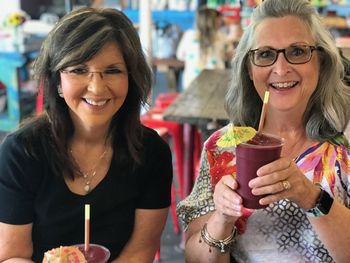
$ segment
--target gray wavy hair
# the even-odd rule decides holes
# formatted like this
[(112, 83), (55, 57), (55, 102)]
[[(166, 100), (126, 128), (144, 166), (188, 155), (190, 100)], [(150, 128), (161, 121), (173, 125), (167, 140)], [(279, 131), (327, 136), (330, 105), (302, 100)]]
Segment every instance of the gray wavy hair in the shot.
[(226, 98), (225, 104), (225, 108), (233, 124), (239, 126), (251, 126), (257, 128), (262, 105), (262, 101), (255, 89), (253, 83), (249, 77), (248, 70), (251, 64), (248, 53), (253, 46), (255, 29), (264, 19), (288, 16), (295, 16), (305, 23), (314, 39), (316, 44), (322, 51), (318, 53), (320, 57), (320, 75), (316, 89), (312, 95), (303, 116), (303, 123), (308, 137), (322, 142), (333, 138), (338, 134), (343, 132), (349, 119), (350, 89), (343, 81), (344, 75), (344, 67), (338, 50), (332, 37), (329, 32), (324, 26), (319, 15), (313, 6), (306, 0), (266, 0), (255, 9), (252, 16), (251, 23), (245, 30), (237, 47), (236, 54), (232, 61), (232, 78)]

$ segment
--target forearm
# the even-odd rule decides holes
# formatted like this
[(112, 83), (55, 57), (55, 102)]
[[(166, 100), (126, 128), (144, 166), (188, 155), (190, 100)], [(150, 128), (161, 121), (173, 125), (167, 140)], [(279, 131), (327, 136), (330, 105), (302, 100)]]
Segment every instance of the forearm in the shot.
[(222, 254), (218, 249), (211, 247), (208, 246), (201, 238), (200, 233), (196, 233), (189, 239), (188, 239), (186, 247), (185, 254), (186, 262), (189, 263), (204, 263), (208, 262), (215, 263), (226, 263), (230, 262), (230, 260), (229, 253)]
[(313, 218), (309, 218), (312, 225), (315, 230), (333, 258), (336, 262), (341, 263), (343, 262), (346, 263), (350, 262), (350, 250), (348, 249), (348, 245), (350, 241), (350, 230), (348, 226), (350, 221), (350, 210), (335, 200), (334, 201), (332, 207), (328, 215), (321, 217)]
[[(220, 240), (226, 239), (231, 234), (234, 227), (234, 223), (223, 223), (217, 220), (214, 212), (207, 221), (203, 220), (199, 225), (203, 226), (202, 227), (191, 232), (191, 236), (187, 239), (186, 248), (185, 252), (186, 262), (191, 263), (196, 263), (198, 262), (203, 263), (207, 262), (218, 263), (226, 263), (230, 262), (229, 251), (225, 253), (221, 253), (219, 249), (211, 246), (207, 244), (204, 240), (201, 235), (201, 231), (205, 223), (207, 223), (207, 230), (209, 234), (213, 239)], [(192, 226), (190, 224), (189, 228)]]
[(169, 208), (155, 209), (137, 209), (136, 211), (134, 231), (130, 239), (123, 249), (118, 258), (113, 261), (113, 263), (122, 263), (126, 262), (135, 263), (152, 263), (156, 252), (159, 247), (162, 233), (166, 223), (166, 219), (168, 214)]

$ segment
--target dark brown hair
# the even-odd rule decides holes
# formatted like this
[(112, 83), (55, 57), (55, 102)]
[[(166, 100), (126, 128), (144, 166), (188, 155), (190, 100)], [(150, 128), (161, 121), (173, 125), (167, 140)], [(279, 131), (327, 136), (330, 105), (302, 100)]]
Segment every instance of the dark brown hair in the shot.
[[(107, 42), (114, 41), (118, 44), (123, 56), (128, 71), (129, 85), (128, 93), (125, 102), (113, 118), (110, 127), (108, 136), (111, 140), (113, 149), (118, 149), (118, 154), (114, 155), (119, 164), (136, 164), (140, 162), (138, 153), (141, 148), (142, 128), (140, 121), (140, 110), (142, 105), (147, 103), (147, 99), (152, 83), (152, 73), (144, 56), (138, 34), (130, 20), (120, 11), (113, 9), (97, 9), (85, 7), (73, 11), (62, 18), (52, 30), (43, 44), (39, 56), (35, 62), (34, 70), (43, 85), (45, 98), (44, 114), (29, 124), (35, 127), (33, 137), (43, 136), (39, 139), (44, 150), (48, 155), (50, 165), (55, 174), (62, 176), (61, 174), (73, 176), (75, 167), (68, 150), (68, 143), (74, 132), (74, 127), (66, 103), (58, 94), (58, 87), (60, 83), (59, 70), (66, 67), (83, 63), (91, 59)], [(36, 149), (30, 151), (35, 155)], [(30, 137), (27, 141), (30, 145)]]

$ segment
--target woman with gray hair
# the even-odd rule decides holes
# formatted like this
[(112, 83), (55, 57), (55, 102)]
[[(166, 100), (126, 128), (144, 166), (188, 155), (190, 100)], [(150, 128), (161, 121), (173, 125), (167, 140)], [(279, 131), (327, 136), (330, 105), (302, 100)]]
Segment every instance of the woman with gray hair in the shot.
[(138, 34), (132, 23), (122, 12), (112, 9), (80, 8), (63, 17), (48, 35), (35, 62), (34, 69), (43, 86), (45, 98), (45, 109), (43, 114), (23, 124), (21, 128), (8, 136), (0, 147), (0, 262), (42, 262), (45, 250), (84, 242), (84, 204), (91, 204), (90, 242), (106, 246), (111, 254), (109, 262), (153, 262), (155, 253), (158, 248), (162, 231), (165, 225), (171, 198), (172, 168), (171, 153), (167, 144), (156, 132), (140, 124), (140, 107), (146, 103), (152, 84), (152, 74), (144, 56)]
[[(349, 119), (350, 91), (343, 82), (344, 72), (341, 57), (328, 31), (324, 28), (317, 12), (308, 0), (266, 0), (253, 11), (251, 23), (245, 31), (236, 50), (236, 54), (232, 62), (232, 78), (227, 95), (225, 105), (232, 124), (217, 131), (205, 142), (201, 158), (200, 170), (191, 194), (178, 204), (178, 215), (183, 221), (187, 232), (186, 251), (186, 262), (350, 262), (350, 252), (347, 248), (350, 235), (348, 224), (350, 220), (350, 160), (349, 145), (343, 133)], [(252, 195), (261, 196), (259, 204), (266, 207), (253, 210), (243, 206), (243, 198), (238, 193), (239, 184), (236, 179), (236, 147), (224, 148), (217, 143), (232, 125), (258, 128), (264, 95), (267, 89), (270, 93), (265, 121), (262, 132), (285, 138), (280, 158), (261, 167), (257, 172), (257, 177), (249, 181)]]

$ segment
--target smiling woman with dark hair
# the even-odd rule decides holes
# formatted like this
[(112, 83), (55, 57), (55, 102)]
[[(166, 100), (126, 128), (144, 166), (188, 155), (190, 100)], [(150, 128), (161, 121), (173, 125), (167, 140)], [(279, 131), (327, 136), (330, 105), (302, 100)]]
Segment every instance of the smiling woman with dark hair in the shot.
[(152, 74), (143, 53), (138, 34), (130, 20), (121, 12), (113, 9), (80, 8), (63, 17), (49, 34), (42, 47), (34, 66), (35, 72), (43, 84), (45, 100), (45, 109), (42, 115), (25, 123), (19, 130), (6, 137), (0, 149), (0, 262), (41, 262), (45, 251), (58, 247), (81, 243), (84, 239), (84, 204), (91, 204), (91, 242), (105, 246), (110, 250), (112, 262), (152, 262), (165, 224), (170, 200), (170, 188), (172, 181), (172, 163), (170, 148), (156, 132), (140, 124), (140, 107), (146, 103), (152, 84)]

